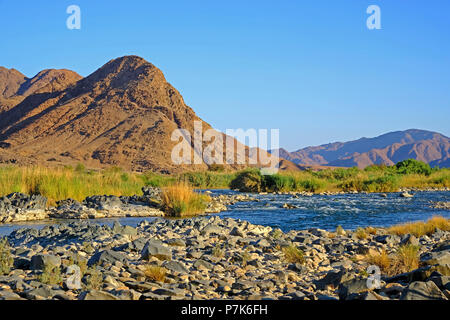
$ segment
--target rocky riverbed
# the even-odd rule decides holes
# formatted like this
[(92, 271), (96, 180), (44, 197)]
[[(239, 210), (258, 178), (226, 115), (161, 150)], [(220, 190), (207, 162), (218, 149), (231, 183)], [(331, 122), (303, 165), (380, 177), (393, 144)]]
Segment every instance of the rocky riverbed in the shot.
[[(93, 219), (127, 217), (161, 217), (166, 215), (161, 209), (160, 188), (143, 187), (143, 196), (138, 195), (117, 197), (117, 196), (96, 195), (88, 197), (82, 202), (71, 199), (58, 201), (56, 206), (52, 207), (47, 207), (47, 199), (39, 195), (28, 195), (20, 193), (14, 193), (0, 198), (0, 223), (10, 223), (42, 220), (51, 218), (60, 219)], [(256, 201), (250, 195), (238, 194), (236, 195), (224, 195), (212, 196), (204, 214), (217, 213), (227, 210), (227, 206), (237, 202), (252, 201)]]
[[(109, 300), (198, 299), (290, 299), (310, 300), (335, 299), (397, 300), (432, 299), (447, 300), (450, 296), (450, 233), (436, 229), (432, 235), (416, 238), (410, 234), (403, 237), (386, 234), (385, 229), (375, 229), (362, 240), (357, 232), (343, 231), (338, 235), (316, 228), (298, 231), (293, 229), (287, 233), (266, 226), (254, 225), (244, 221), (214, 216), (174, 220), (158, 218), (152, 221), (144, 221), (136, 228), (115, 224), (112, 228), (82, 221), (45, 227), (41, 230), (31, 229), (20, 229), (13, 232), (7, 237), (9, 246), (3, 243), (1, 251), (0, 299)], [(421, 267), (408, 273), (396, 275), (381, 275), (379, 286), (368, 289), (368, 264), (364, 258), (366, 254), (383, 250), (393, 255), (402, 243), (420, 247)], [(77, 265), (81, 271), (79, 287), (65, 274), (74, 270), (73, 265)], [(302, 255), (293, 261), (286, 252), (294, 247), (302, 251)]]

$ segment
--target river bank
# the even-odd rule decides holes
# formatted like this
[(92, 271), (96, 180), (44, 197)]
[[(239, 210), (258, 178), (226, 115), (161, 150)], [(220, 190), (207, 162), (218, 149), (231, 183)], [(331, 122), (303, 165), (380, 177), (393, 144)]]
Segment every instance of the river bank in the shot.
[[(18, 229), (7, 237), (10, 246), (2, 246), (2, 267), (8, 259), (12, 267), (0, 276), (0, 299), (48, 299), (59, 300), (90, 299), (113, 300), (194, 299), (300, 299), (304, 300), (341, 299), (395, 300), (422, 299), (446, 299), (450, 297), (449, 284), (450, 232), (435, 229), (429, 234), (418, 237), (408, 234), (401, 237), (388, 233), (386, 229), (372, 229), (363, 238), (360, 231), (341, 230), (335, 233), (315, 228), (287, 232), (238, 220), (214, 216), (175, 220), (157, 218), (152, 221), (144, 221), (135, 228), (116, 223), (111, 227), (79, 222), (49, 226), (39, 229)], [(374, 263), (367, 258), (384, 252), (391, 257), (396, 273), (391, 268), (381, 269), (379, 286), (368, 288), (368, 267)], [(81, 269), (80, 287), (73, 288), (65, 272), (73, 270), (73, 264)], [(411, 263), (400, 259), (399, 252), (409, 246), (414, 249)], [(414, 258), (419, 265), (414, 266)]]

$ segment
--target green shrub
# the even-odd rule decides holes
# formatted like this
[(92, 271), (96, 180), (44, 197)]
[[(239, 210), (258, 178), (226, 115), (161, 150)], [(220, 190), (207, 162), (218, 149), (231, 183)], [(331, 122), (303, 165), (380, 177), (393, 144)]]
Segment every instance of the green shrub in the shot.
[(263, 178), (259, 170), (247, 170), (238, 174), (235, 179), (231, 180), (230, 186), (232, 189), (236, 189), (242, 192), (261, 192), (263, 189)]
[(61, 271), (59, 266), (46, 265), (41, 273), (38, 277), (38, 280), (44, 284), (53, 285), (61, 284), (63, 280), (61, 275)]
[(295, 187), (295, 180), (293, 177), (289, 176), (285, 176), (277, 174), (272, 174), (274, 175), (267, 175), (263, 176), (264, 188), (267, 191), (290, 191), (294, 189)]
[(322, 189), (326, 186), (325, 182), (315, 178), (309, 178), (311, 179), (297, 180), (296, 183), (296, 188), (297, 190), (301, 190), (309, 192), (316, 192)]
[(355, 179), (350, 179), (343, 182), (338, 185), (339, 188), (346, 192), (355, 191), (362, 191), (364, 186), (364, 182), (362, 179), (354, 178)]
[(399, 185), (399, 181), (398, 177), (391, 175), (386, 175), (388, 176), (383, 176), (365, 181), (364, 182), (363, 186), (363, 190), (369, 192), (393, 192), (398, 190)]
[(433, 172), (429, 164), (424, 163), (424, 162), (412, 159), (408, 159), (397, 163), (395, 166), (397, 170), (398, 173), (403, 174), (418, 174), (429, 175)]

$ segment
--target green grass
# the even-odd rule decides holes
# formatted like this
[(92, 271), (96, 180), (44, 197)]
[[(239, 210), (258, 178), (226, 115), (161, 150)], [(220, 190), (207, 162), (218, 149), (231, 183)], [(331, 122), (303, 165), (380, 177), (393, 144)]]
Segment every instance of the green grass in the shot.
[(370, 166), (363, 170), (356, 168), (341, 168), (318, 171), (281, 172), (274, 175), (261, 175), (257, 169), (251, 169), (238, 172), (227, 172), (213, 168), (215, 171), (194, 172), (172, 175), (167, 175), (149, 172), (145, 173), (138, 173), (126, 172), (116, 166), (105, 170), (89, 170), (83, 164), (79, 164), (74, 168), (70, 166), (55, 168), (8, 166), (0, 166), (0, 197), (14, 192), (20, 192), (28, 194), (41, 194), (49, 199), (48, 204), (53, 205), (59, 200), (70, 198), (80, 201), (91, 195), (108, 195), (125, 196), (140, 194), (142, 186), (166, 187), (179, 183), (184, 183), (193, 188), (205, 189), (224, 188), (240, 189), (245, 191), (256, 192), (264, 191), (273, 192), (303, 191), (317, 193), (326, 191), (337, 192), (341, 191), (390, 192), (396, 191), (400, 188), (417, 188), (421, 189), (450, 187), (450, 169), (430, 169), (425, 165), (414, 162), (406, 161), (397, 166)]

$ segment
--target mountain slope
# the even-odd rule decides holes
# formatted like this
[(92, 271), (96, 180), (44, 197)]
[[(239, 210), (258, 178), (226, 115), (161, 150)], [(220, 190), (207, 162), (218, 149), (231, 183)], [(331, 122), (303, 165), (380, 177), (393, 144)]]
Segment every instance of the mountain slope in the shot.
[[(170, 139), (175, 129), (186, 129), (193, 137), (195, 120), (201, 123), (203, 133), (212, 127), (203, 121), (185, 103), (180, 93), (167, 82), (162, 72), (152, 64), (137, 56), (126, 56), (111, 61), (87, 77), (65, 87), (54, 80), (51, 87), (46, 87), (29, 93), (35, 82), (29, 81), (26, 87), (22, 84), (17, 92), (29, 95), (18, 104), (2, 113), (0, 120), (0, 156), (3, 152), (3, 160), (14, 155), (16, 162), (33, 159), (39, 162), (72, 163), (81, 162), (93, 167), (100, 167), (114, 165), (135, 171), (151, 170), (169, 172), (188, 170), (206, 169), (207, 165), (203, 163), (195, 165), (176, 165), (171, 158), (172, 149), (178, 142)], [(234, 140), (236, 146), (241, 146), (246, 154), (239, 153), (238, 157), (248, 158), (248, 149)], [(191, 143), (191, 160), (195, 153), (202, 154)], [(48, 73), (42, 72), (38, 79), (44, 79)], [(225, 135), (217, 133), (225, 140)], [(236, 168), (243, 167), (235, 164)]]
[(357, 166), (361, 168), (374, 164), (381, 164), (392, 165), (400, 161), (411, 158), (426, 162), (433, 166), (448, 167), (450, 156), (450, 139), (443, 135), (435, 132), (413, 129), (403, 131), (398, 131), (389, 133), (373, 138), (362, 138), (357, 140), (346, 142), (337, 142), (314, 147), (309, 147), (298, 150), (294, 152), (289, 152), (285, 150), (280, 150), (280, 156), (289, 160), (297, 164), (310, 165), (310, 166), (319, 165), (346, 167)]

